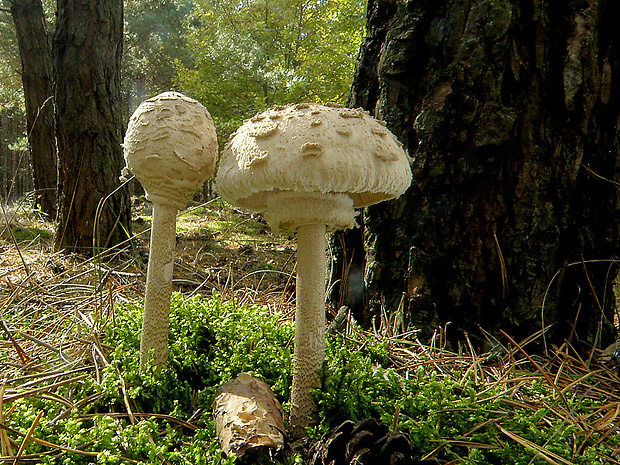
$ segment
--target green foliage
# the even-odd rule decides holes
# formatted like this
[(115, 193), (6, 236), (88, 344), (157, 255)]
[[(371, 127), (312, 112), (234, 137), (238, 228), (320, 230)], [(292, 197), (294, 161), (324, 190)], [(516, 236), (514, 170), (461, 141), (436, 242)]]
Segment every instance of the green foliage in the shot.
[(49, 240), (52, 236), (50, 231), (34, 227), (21, 227), (14, 227), (11, 231), (5, 230), (3, 234), (0, 234), (0, 237), (7, 239), (10, 238), (11, 232), (17, 243), (36, 241), (42, 240)]
[[(281, 324), (259, 307), (237, 307), (233, 301), (222, 302), (215, 296), (208, 301), (197, 298), (186, 300), (175, 294), (171, 306), (171, 320), (169, 336), (169, 363), (166, 368), (157, 372), (151, 369), (142, 374), (138, 370), (138, 361), (141, 307), (130, 305), (116, 316), (116, 326), (109, 329), (107, 343), (117, 346), (112, 357), (114, 361), (106, 371), (109, 381), (115, 385), (119, 372), (124, 374), (125, 382), (130, 385), (129, 393), (141, 411), (166, 414), (175, 411), (182, 415), (191, 416), (196, 408), (209, 408), (215, 389), (221, 384), (244, 372), (260, 377), (270, 385), (279, 399), (283, 402), (288, 396), (291, 381), (282, 375), (290, 372), (293, 330), (291, 324)], [(119, 391), (109, 389), (118, 397)], [(117, 397), (117, 404), (123, 400)]]
[(223, 0), (197, 0), (191, 23), (191, 31), (188, 40), (194, 59), (193, 67), (179, 63), (178, 79), (182, 90), (201, 101), (210, 111), (222, 136), (229, 134), (246, 118), (267, 106), (303, 100), (345, 102), (348, 96), (357, 52), (364, 30), (364, 0), (252, 0), (233, 3)]
[[(55, 389), (55, 395), (70, 399), (76, 404), (92, 395), (101, 395), (100, 401), (88, 412), (73, 410), (70, 416), (54, 419), (62, 410), (55, 396), (27, 397), (13, 401), (6, 425), (23, 433), (27, 432), (40, 412), (44, 412), (32, 435), (73, 450), (50, 455), (48, 447), (30, 441), (24, 453), (41, 455), (40, 463), (56, 465), (141, 463), (158, 464), (164, 460), (172, 464), (235, 464), (234, 458), (218, 461), (220, 453), (209, 412), (215, 389), (241, 372), (248, 372), (265, 380), (286, 408), (290, 390), (293, 325), (255, 306), (239, 305), (232, 301), (222, 301), (220, 297), (184, 299), (176, 293), (172, 300), (168, 367), (160, 371), (149, 369), (142, 373), (138, 371), (141, 306), (133, 304), (116, 308), (115, 323), (104, 328), (103, 346), (112, 348), (109, 365), (103, 369), (100, 384), (90, 377)], [(572, 418), (584, 417), (605, 402), (555, 395), (544, 379), (535, 376), (521, 377), (520, 398), (545, 400), (536, 410), (513, 400), (502, 386), (492, 387), (477, 385), (473, 376), (459, 374), (458, 369), (438, 380), (436, 372), (420, 364), (416, 371), (404, 377), (393, 368), (389, 340), (354, 329), (352, 335), (328, 339), (322, 386), (314, 393), (319, 406), (320, 424), (309, 432), (314, 439), (345, 419), (357, 420), (371, 416), (406, 433), (412, 442), (415, 459), (431, 454), (442, 462), (472, 465), (549, 463), (524, 444), (532, 444), (549, 454), (555, 454), (575, 464), (597, 463), (600, 454), (609, 454), (618, 446), (619, 438), (604, 440), (599, 432), (584, 436), (570, 419), (553, 414), (568, 409)], [(190, 431), (179, 426), (173, 418), (185, 420), (200, 410), (204, 410), (197, 429)], [(127, 413), (127, 404), (134, 413), (144, 413), (133, 423)], [(300, 463), (300, 456), (286, 458), (288, 464)]]
[[(21, 86), (21, 82), (14, 82), (9, 79), (4, 79), (0, 75), (0, 118), (2, 122), (0, 129), (0, 135), (10, 152), (25, 152), (27, 149), (27, 142), (25, 130), (25, 111)], [(8, 163), (8, 159), (0, 158), (1, 163), (0, 166)], [(24, 161), (24, 168), (27, 168), (27, 163)], [(4, 157), (9, 154), (3, 153)]]
[[(139, 341), (141, 321), (141, 305), (131, 305), (117, 308), (114, 325), (105, 328), (103, 344), (114, 348), (109, 365), (103, 369), (101, 384), (88, 377), (76, 385), (59, 388), (55, 393), (73, 399), (75, 403), (92, 395), (102, 395), (91, 414), (75, 411), (69, 418), (51, 421), (60, 411), (54, 398), (29, 397), (15, 401), (15, 407), (6, 420), (10, 428), (26, 433), (40, 411), (45, 412), (34, 431), (34, 436), (67, 448), (88, 450), (90, 456), (68, 451), (60, 457), (42, 455), (41, 463), (61, 465), (96, 463), (101, 464), (120, 464), (132, 460), (147, 464), (161, 463), (162, 458), (173, 464), (213, 464), (220, 453), (209, 412), (216, 387), (244, 372), (248, 372), (265, 380), (282, 402), (289, 397), (293, 328), (290, 323), (281, 323), (263, 309), (253, 306), (238, 306), (233, 301), (222, 302), (217, 295), (207, 300), (198, 298), (186, 299), (174, 294), (172, 301), (168, 367), (158, 372), (151, 368), (139, 373)], [(155, 417), (142, 417), (135, 425), (130, 421), (125, 402), (130, 403), (132, 412), (167, 415), (174, 418), (187, 419), (200, 409), (205, 409), (198, 428), (191, 434), (173, 422)], [(49, 448), (30, 442), (26, 452), (44, 454)]]
[[(315, 393), (319, 404), (321, 423), (318, 429), (312, 432), (314, 437), (347, 419), (358, 420), (371, 416), (389, 425), (398, 424), (398, 428), (410, 437), (416, 459), (430, 454), (441, 461), (466, 465), (519, 464), (540, 464), (549, 463), (529, 447), (524, 446), (526, 441), (576, 464), (593, 463), (593, 458), (608, 451), (609, 445), (600, 444), (598, 434), (582, 441), (579, 454), (574, 451), (575, 436), (582, 434), (573, 423), (563, 419), (549, 420), (551, 413), (569, 408), (574, 419), (592, 412), (592, 400), (584, 401), (577, 397), (567, 400), (557, 396), (544, 380), (533, 376), (531, 383), (523, 386), (519, 394), (528, 398), (545, 399), (548, 406), (533, 413), (530, 408), (511, 408), (510, 398), (500, 385), (490, 390), (476, 385), (473, 379), (461, 377), (457, 371), (438, 381), (435, 371), (426, 371), (420, 366), (415, 376), (405, 379), (390, 368), (385, 357), (386, 343), (368, 336), (357, 334), (362, 343), (356, 351), (340, 340), (333, 340), (329, 345), (322, 387)], [(519, 437), (519, 441), (509, 438), (499, 427)]]
[(125, 0), (124, 20), (125, 24), (123, 59), (123, 91), (128, 97), (129, 111), (133, 111), (145, 98), (173, 88), (176, 75), (176, 65), (191, 65), (191, 55), (186, 45), (187, 27), (185, 18), (190, 15), (194, 2), (190, 0)]
[(0, 1), (0, 48), (3, 52), (0, 55), (0, 92), (5, 95), (8, 89), (9, 92), (21, 92), (21, 65), (19, 52), (15, 30), (10, 12), (10, 6), (8, 0)]

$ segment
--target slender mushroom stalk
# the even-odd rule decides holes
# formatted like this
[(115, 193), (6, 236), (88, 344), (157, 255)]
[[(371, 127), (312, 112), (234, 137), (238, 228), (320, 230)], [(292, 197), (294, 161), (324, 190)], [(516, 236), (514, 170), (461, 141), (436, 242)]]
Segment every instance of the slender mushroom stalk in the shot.
[(178, 210), (176, 206), (154, 202), (153, 208), (146, 289), (141, 334), (140, 357), (140, 367), (143, 369), (152, 350), (152, 364), (157, 367), (165, 366), (167, 361), (167, 349), (169, 326), (169, 311), (172, 288), (172, 284), (176, 239), (176, 216)]
[(191, 197), (213, 173), (217, 152), (217, 140), (213, 123), (208, 111), (197, 101), (175, 92), (165, 92), (142, 103), (131, 116), (123, 146), (127, 166), (122, 175), (130, 171), (138, 178), (145, 190), (147, 199), (153, 202), (152, 228), (140, 348), (140, 366), (143, 370), (150, 358), (155, 367), (163, 367), (167, 361), (167, 354), (170, 302), (174, 264), (176, 217), (178, 209), (184, 207)]
[(289, 430), (292, 438), (304, 436), (304, 427), (311, 425), (316, 408), (312, 398), (312, 389), (319, 386), (319, 370), (323, 362), (325, 346), (325, 232), (355, 227), (355, 209), (397, 197), (405, 191), (412, 181), (409, 160), (401, 145), (384, 126), (361, 109), (347, 109), (336, 105), (298, 104), (273, 108), (257, 115), (243, 124), (231, 137), (221, 157), (217, 177), (218, 192), (230, 203), (262, 212), (275, 232), (297, 233), (298, 245), (295, 346)]
[(313, 412), (314, 406), (311, 389), (319, 385), (319, 372), (324, 359), (325, 335), (325, 283), (326, 257), (325, 253), (326, 241), (325, 237), (326, 229), (325, 224), (312, 224), (299, 227), (297, 231), (297, 267), (295, 329), (293, 376), (291, 407), (289, 414), (291, 424), (303, 424), (308, 416), (308, 412)]

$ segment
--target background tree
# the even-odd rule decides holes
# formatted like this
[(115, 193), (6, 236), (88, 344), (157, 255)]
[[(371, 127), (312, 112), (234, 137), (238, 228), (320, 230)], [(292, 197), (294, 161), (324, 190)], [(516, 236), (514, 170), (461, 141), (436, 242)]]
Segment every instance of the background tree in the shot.
[(0, 3), (0, 68), (0, 194), (3, 200), (17, 201), (24, 193), (32, 191), (33, 185), (29, 156), (26, 128), (26, 119), (21, 78), (21, 65), (14, 22), (10, 10), (10, 4), (5, 1)]
[(0, 201), (17, 201), (23, 192), (29, 192), (33, 188), (31, 172), (29, 166), (27, 144), (25, 136), (25, 117), (20, 92), (13, 93), (10, 89), (2, 88), (0, 92)]
[(201, 0), (196, 2), (196, 7), (188, 25), (190, 33), (188, 39), (194, 62), (192, 66), (179, 66), (178, 78), (181, 90), (200, 101), (211, 111), (221, 136), (226, 136), (238, 127), (244, 119), (271, 105), (303, 100), (345, 102), (349, 95), (354, 66), (354, 61), (363, 32), (364, 0), (253, 0), (233, 3), (222, 0)]
[[(446, 334), (455, 343), (466, 332), (480, 336), (480, 327), (498, 336), (500, 329), (521, 339), (552, 323), (545, 341), (559, 344), (566, 340), (582, 349), (610, 342), (613, 335), (615, 258), (619, 251), (619, 170), (618, 115), (620, 111), (620, 29), (616, 26), (617, 7), (610, 1), (456, 0), (406, 2), (369, 0), (367, 29), (353, 85), (352, 105), (365, 107), (384, 120), (406, 145), (413, 159), (414, 182), (405, 196), (386, 207), (370, 208), (364, 213), (365, 277), (367, 288), (366, 316), (377, 315), (380, 307), (405, 316), (409, 323), (424, 329), (426, 335), (450, 322)], [(345, 237), (349, 250), (358, 238)]]
[(55, 219), (56, 207), (57, 177), (56, 172), (56, 146), (54, 130), (54, 115), (51, 46), (43, 7), (40, 0), (9, 0), (11, 13), (15, 27), (22, 71), (21, 75), (24, 93), (27, 122), (26, 126), (35, 191), (35, 204), (52, 219)]
[(123, 4), (122, 0), (96, 1), (58, 0), (56, 29), (53, 42), (54, 58), (57, 141), (58, 145), (59, 181), (58, 221), (54, 248), (72, 251), (90, 252), (97, 239), (102, 247), (115, 245), (127, 238), (130, 228), (130, 206), (126, 189), (122, 189), (110, 196), (96, 218), (100, 202), (117, 189), (119, 173), (124, 165), (121, 146), (123, 125), (121, 109), (120, 72), (123, 26)]
[[(198, 0), (127, 0), (125, 18), (127, 50), (123, 57), (124, 80), (121, 84), (124, 121), (111, 123), (117, 114), (116, 102), (117, 74), (111, 70), (112, 60), (121, 49), (114, 38), (110, 54), (103, 45), (119, 27), (105, 19), (106, 12), (88, 6), (80, 11), (69, 1), (57, 1), (57, 15), (53, 15), (54, 5), (47, 0), (41, 5), (40, 0), (5, 0), (7, 6), (14, 4), (14, 14), (22, 33), (24, 71), (31, 128), (38, 129), (42, 110), (51, 109), (49, 100), (42, 100), (50, 81), (34, 85), (37, 71), (45, 69), (44, 52), (31, 56), (34, 44), (42, 48), (46, 43), (44, 12), (56, 33), (52, 44), (55, 66), (57, 135), (59, 155), (59, 220), (56, 248), (91, 248), (95, 212), (100, 199), (116, 188), (120, 156), (119, 139), (128, 117), (137, 104), (149, 96), (168, 89), (180, 90), (202, 101), (212, 111), (223, 139), (247, 117), (271, 104), (302, 100), (345, 102), (348, 95), (355, 56), (363, 30), (363, 0), (305, 0), (301, 2), (288, 0), (253, 1), (230, 5), (226, 2)], [(13, 47), (15, 31), (6, 31), (0, 27), (0, 45), (12, 50), (7, 56), (16, 56)], [(101, 218), (102, 241), (113, 244), (121, 238), (109, 236), (114, 220)], [(39, 164), (47, 173), (54, 173), (52, 161)], [(126, 201), (113, 199), (108, 205), (114, 210)], [(21, 131), (14, 136), (17, 142), (24, 139)], [(105, 129), (106, 124), (116, 125), (117, 130)], [(97, 34), (84, 35), (89, 27)], [(51, 150), (54, 144), (40, 144)]]
[(124, 10), (125, 35), (124, 33), (122, 72), (123, 90), (127, 107), (126, 115), (127, 119), (142, 101), (149, 97), (165, 91), (177, 89), (177, 68), (192, 65), (192, 56), (187, 43), (189, 21), (195, 2), (187, 0), (126, 0)]

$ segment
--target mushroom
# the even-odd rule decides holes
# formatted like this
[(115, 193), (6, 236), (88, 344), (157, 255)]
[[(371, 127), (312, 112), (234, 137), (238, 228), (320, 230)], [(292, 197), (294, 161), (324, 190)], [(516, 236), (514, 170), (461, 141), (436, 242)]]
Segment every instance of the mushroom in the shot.
[(304, 427), (310, 426), (315, 409), (311, 389), (319, 386), (319, 370), (324, 359), (325, 341), (325, 306), (326, 232), (356, 226), (355, 209), (400, 196), (412, 182), (409, 159), (401, 144), (383, 124), (361, 109), (351, 109), (332, 104), (302, 104), (272, 107), (246, 121), (230, 138), (222, 154), (216, 179), (218, 191), (227, 202), (263, 213), (274, 232), (297, 233), (297, 265), (295, 330), (293, 376), (289, 426), (294, 437), (304, 436)]
[(177, 210), (184, 207), (192, 196), (213, 173), (218, 150), (216, 133), (210, 114), (199, 102), (176, 92), (165, 92), (143, 102), (131, 116), (123, 144), (126, 167), (123, 171), (124, 177), (130, 170), (144, 187), (147, 199), (153, 203), (152, 226), (140, 350), (140, 366), (142, 370), (151, 356), (153, 365), (159, 367), (165, 366), (167, 359), (170, 298), (171, 294), (176, 236), (176, 218)]

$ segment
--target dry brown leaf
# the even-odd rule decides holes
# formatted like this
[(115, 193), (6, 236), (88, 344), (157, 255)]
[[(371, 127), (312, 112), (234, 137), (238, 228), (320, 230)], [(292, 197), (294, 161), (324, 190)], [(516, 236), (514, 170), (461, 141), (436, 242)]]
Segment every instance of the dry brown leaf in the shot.
[(284, 446), (284, 428), (282, 407), (267, 384), (260, 380), (246, 373), (241, 373), (238, 377), (224, 384), (217, 390), (213, 406), (213, 413), (216, 431), (221, 446), (224, 454), (229, 455), (233, 453), (240, 456), (248, 451), (263, 448), (271, 448), (279, 451)]

